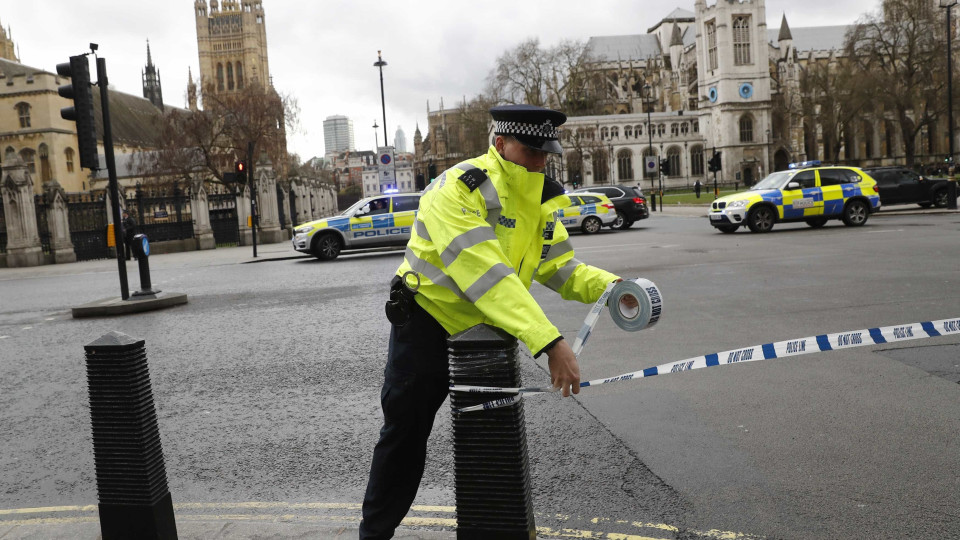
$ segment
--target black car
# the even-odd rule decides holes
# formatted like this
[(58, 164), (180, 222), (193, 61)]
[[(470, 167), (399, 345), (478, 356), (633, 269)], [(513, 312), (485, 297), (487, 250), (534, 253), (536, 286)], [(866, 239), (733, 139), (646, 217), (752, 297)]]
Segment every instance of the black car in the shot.
[(924, 176), (909, 168), (896, 166), (864, 168), (864, 172), (876, 180), (882, 205), (917, 204), (924, 208), (934, 206), (939, 208), (946, 207), (948, 203), (948, 180)]
[(617, 229), (627, 229), (635, 222), (649, 217), (646, 199), (639, 187), (623, 185), (594, 185), (573, 190), (573, 193), (585, 192), (602, 193), (608, 197), (614, 205), (617, 215), (616, 219), (609, 227)]

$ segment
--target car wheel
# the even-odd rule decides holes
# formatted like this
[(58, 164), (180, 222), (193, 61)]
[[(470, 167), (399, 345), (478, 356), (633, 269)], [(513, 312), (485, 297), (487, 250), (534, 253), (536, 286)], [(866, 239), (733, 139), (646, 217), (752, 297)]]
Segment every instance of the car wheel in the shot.
[(601, 230), (602, 224), (599, 218), (594, 216), (590, 216), (585, 218), (581, 226), (582, 232), (586, 234), (592, 234), (596, 233)]
[(776, 219), (773, 209), (769, 206), (765, 205), (761, 205), (751, 211), (748, 216), (747, 223), (750, 230), (755, 233), (764, 233), (768, 232), (772, 229)]
[(818, 228), (823, 227), (827, 222), (829, 220), (825, 217), (818, 217), (814, 218), (809, 218), (804, 220), (810, 227), (814, 228)]
[(626, 220), (623, 213), (619, 211), (616, 211), (617, 217), (610, 226), (610, 228), (617, 229), (622, 229), (626, 228)]
[(723, 233), (728, 234), (733, 233), (740, 227), (737, 225), (724, 225), (715, 227)]
[(948, 203), (948, 194), (946, 189), (940, 189), (934, 193), (933, 198), (933, 205), (938, 208), (943, 208), (947, 207)]
[(843, 212), (842, 219), (843, 223), (847, 226), (861, 226), (865, 224), (868, 218), (869, 213), (865, 202), (861, 200), (855, 200), (848, 202)]
[(320, 260), (327, 261), (337, 258), (342, 248), (340, 240), (332, 233), (328, 233), (322, 235), (314, 241), (312, 251), (313, 255)]

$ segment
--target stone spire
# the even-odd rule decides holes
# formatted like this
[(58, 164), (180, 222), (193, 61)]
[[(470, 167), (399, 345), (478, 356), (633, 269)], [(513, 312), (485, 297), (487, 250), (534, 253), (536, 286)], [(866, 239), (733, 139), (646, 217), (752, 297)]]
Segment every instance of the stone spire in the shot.
[(197, 86), (192, 76), (192, 71), (190, 67), (188, 67), (188, 84), (187, 89), (188, 109), (192, 111), (198, 111), (197, 92)]
[(786, 19), (785, 12), (782, 17), (781, 27), (780, 28), (778, 37), (778, 41), (792, 40), (792, 35)]
[(162, 89), (159, 72), (153, 64), (149, 41), (147, 39), (147, 64), (145, 68), (142, 72), (143, 97), (147, 99), (162, 111), (163, 107)]

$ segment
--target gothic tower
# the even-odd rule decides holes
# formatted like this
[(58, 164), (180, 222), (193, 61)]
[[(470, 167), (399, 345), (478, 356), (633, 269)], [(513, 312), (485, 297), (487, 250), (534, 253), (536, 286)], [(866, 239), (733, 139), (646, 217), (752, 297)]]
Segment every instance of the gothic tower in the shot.
[(198, 111), (197, 86), (192, 75), (192, 70), (188, 67), (187, 101), (188, 109), (192, 111)]
[(19, 63), (19, 59), (16, 53), (9, 25), (6, 31), (0, 25), (0, 57), (9, 60)]
[(264, 13), (261, 0), (223, 0), (221, 9), (218, 0), (196, 0), (195, 11), (200, 70), (201, 94), (211, 85), (214, 92), (232, 92), (240, 90), (247, 84), (254, 82), (266, 87), (271, 84), (268, 61)]
[(143, 97), (149, 100), (155, 106), (163, 111), (162, 85), (161, 85), (159, 72), (153, 64), (150, 48), (148, 39), (147, 44), (147, 64), (142, 72), (142, 79)]
[(708, 152), (714, 150), (721, 151), (722, 179), (738, 181), (743, 185), (752, 185), (770, 171), (769, 143), (771, 96), (765, 9), (765, 0), (718, 0), (709, 8), (704, 0), (696, 0), (698, 82), (700, 99), (701, 124)]

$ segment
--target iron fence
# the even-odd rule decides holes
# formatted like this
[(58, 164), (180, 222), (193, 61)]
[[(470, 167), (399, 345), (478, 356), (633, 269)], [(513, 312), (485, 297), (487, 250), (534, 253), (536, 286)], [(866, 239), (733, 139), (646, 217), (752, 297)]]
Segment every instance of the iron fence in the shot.
[(51, 252), (50, 242), (51, 242), (48, 218), (48, 214), (49, 204), (44, 195), (38, 194), (34, 196), (35, 208), (35, 212), (37, 223), (37, 227), (43, 253), (50, 254)]
[(286, 228), (286, 222), (284, 210), (284, 198), (283, 191), (279, 183), (276, 187), (276, 196), (280, 226), (281, 230)]
[(0, 253), (6, 253), (7, 239), (7, 235), (5, 219), (4, 210), (2, 199), (0, 199)]
[(239, 228), (238, 215), (236, 206), (237, 202), (236, 195), (231, 193), (225, 194), (211, 194), (208, 199), (210, 221), (217, 248), (239, 245)]
[(175, 184), (170, 188), (152, 189), (146, 192), (138, 185), (133, 198), (126, 198), (126, 208), (130, 214), (137, 222), (136, 231), (145, 235), (152, 242), (189, 239), (194, 237), (193, 221), (189, 195), (189, 189), (186, 194)]
[(298, 215), (296, 202), (297, 196), (294, 189), (290, 189), (289, 194), (289, 200), (290, 216), (291, 220), (292, 228), (296, 228), (298, 225)]
[(105, 198), (101, 195), (95, 195), (84, 193), (69, 193), (66, 197), (70, 235), (78, 261), (110, 258), (110, 251), (107, 245), (107, 212)]

